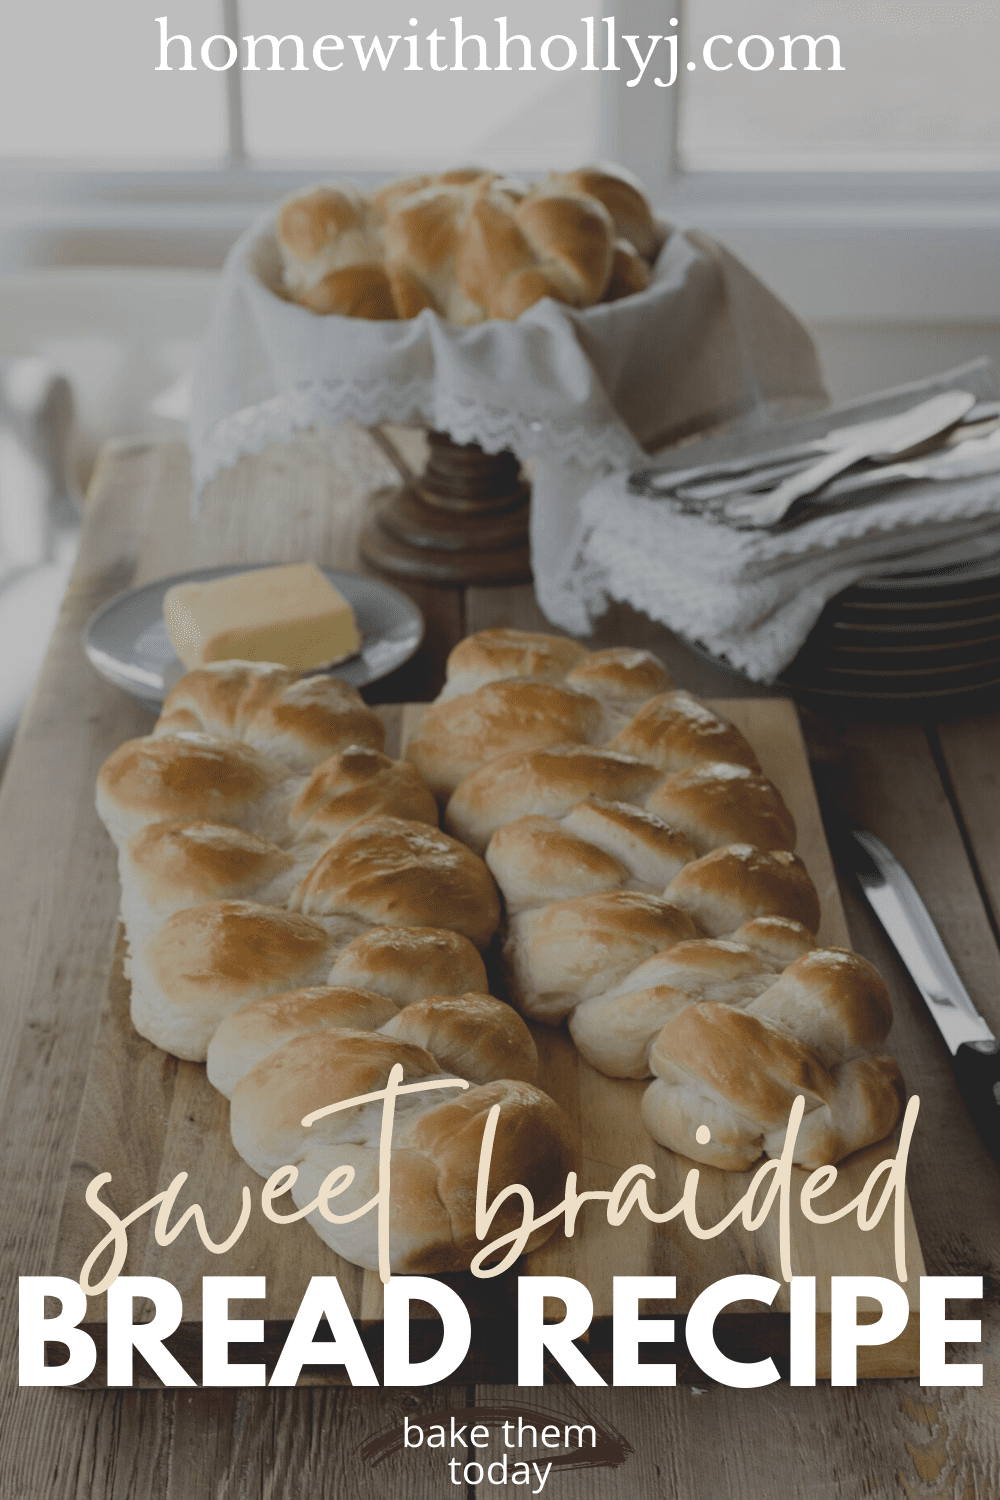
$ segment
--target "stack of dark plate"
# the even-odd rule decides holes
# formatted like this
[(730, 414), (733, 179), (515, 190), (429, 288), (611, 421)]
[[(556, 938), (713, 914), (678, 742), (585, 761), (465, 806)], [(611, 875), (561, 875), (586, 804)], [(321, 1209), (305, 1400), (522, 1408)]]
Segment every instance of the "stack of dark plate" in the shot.
[(977, 563), (865, 581), (846, 590), (830, 602), (800, 653), (783, 675), (782, 682), (798, 694), (873, 700), (899, 705), (1000, 695), (1000, 559), (995, 556)]

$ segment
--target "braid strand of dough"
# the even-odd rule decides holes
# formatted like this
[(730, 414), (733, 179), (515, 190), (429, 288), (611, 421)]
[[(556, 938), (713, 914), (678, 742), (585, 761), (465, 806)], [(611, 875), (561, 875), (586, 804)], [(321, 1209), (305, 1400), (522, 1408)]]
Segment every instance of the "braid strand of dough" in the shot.
[[(647, 652), (619, 649), (590, 653), (562, 638), (506, 629), (483, 632), (460, 643), (449, 659), (446, 685), (406, 751), (445, 807), (445, 827), (484, 857), (505, 899), (503, 954), (509, 994), (522, 1013), (538, 1022), (567, 1025), (577, 1048), (590, 1063), (609, 1076), (653, 1080), (642, 1101), (643, 1120), (658, 1143), (711, 1165), (737, 1171), (780, 1149), (791, 1102), (801, 1092), (807, 1100), (795, 1160), (809, 1167), (832, 1162), (890, 1133), (902, 1109), (903, 1085), (895, 1062), (873, 1052), (889, 1033), (891, 1010), (883, 981), (861, 956), (816, 945), (821, 911), (816, 890), (795, 850), (795, 822), (740, 731), (688, 693), (672, 689), (661, 665)], [(711, 1131), (708, 1143), (696, 1139), (701, 1124)]]

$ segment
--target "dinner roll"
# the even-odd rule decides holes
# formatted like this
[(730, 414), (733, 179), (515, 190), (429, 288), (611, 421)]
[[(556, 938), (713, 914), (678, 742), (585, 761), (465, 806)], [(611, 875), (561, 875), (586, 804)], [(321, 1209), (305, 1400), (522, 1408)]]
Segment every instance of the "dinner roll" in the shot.
[(652, 261), (658, 250), (659, 235), (648, 198), (638, 177), (623, 167), (598, 164), (563, 173), (552, 174), (545, 185), (552, 190), (569, 190), (596, 198), (603, 204), (611, 216), (616, 234), (627, 240), (646, 261)]
[(461, 235), (456, 262), (456, 274), (464, 292), (492, 318), (515, 319), (545, 296), (575, 307), (587, 307), (601, 299), (609, 281), (613, 259), (614, 225), (604, 205), (592, 196), (540, 188), (516, 203), (498, 189), (476, 195)]
[(634, 295), (647, 289), (652, 282), (652, 273), (649, 264), (627, 238), (617, 238), (613, 245), (612, 270), (601, 302), (615, 302), (624, 297)]
[(397, 315), (387, 275), (382, 265), (382, 247), (365, 198), (349, 185), (338, 185), (321, 186), (287, 200), (279, 212), (276, 231), (285, 285), (295, 300), (316, 313), (393, 320)]

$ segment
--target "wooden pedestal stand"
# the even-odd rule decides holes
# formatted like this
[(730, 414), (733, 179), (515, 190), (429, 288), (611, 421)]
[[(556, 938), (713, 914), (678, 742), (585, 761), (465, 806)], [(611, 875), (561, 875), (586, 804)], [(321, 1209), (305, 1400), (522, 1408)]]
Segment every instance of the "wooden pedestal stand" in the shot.
[(380, 572), (403, 579), (443, 585), (510, 584), (531, 581), (528, 527), (530, 488), (521, 477), (519, 464), (513, 452), (486, 454), (477, 444), (457, 445), (444, 433), (429, 432), (430, 458), (423, 476), (411, 483), (375, 494), (361, 538), (361, 553), (367, 563)]

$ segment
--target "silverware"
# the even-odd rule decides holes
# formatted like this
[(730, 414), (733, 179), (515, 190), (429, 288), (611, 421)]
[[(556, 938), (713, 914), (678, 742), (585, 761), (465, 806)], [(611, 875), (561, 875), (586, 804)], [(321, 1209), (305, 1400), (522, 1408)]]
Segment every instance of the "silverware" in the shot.
[(879, 919), (923, 999), (950, 1052), (958, 1086), (964, 1102), (992, 1156), (1000, 1163), (1000, 1044), (973, 1003), (915, 886), (896, 858), (874, 834), (855, 828), (843, 843), (843, 850), (867, 901)]
[[(821, 495), (812, 497), (813, 505), (834, 509), (838, 502), (869, 490), (880, 490), (901, 482), (925, 481), (948, 482), (1000, 472), (1000, 428), (988, 438), (968, 442), (940, 452), (927, 459), (883, 466), (843, 477), (830, 484)], [(753, 517), (742, 521), (740, 529), (757, 529), (766, 525)]]
[[(738, 478), (722, 479), (678, 488), (675, 495), (678, 500), (703, 506), (726, 499), (732, 495), (748, 495), (771, 488), (786, 477), (803, 471), (810, 460), (801, 458), (754, 471)], [(939, 441), (939, 435), (906, 450), (908, 462), (976, 443), (1000, 430), (1000, 418), (988, 418), (971, 423), (967, 418)], [(881, 483), (887, 469), (883, 462), (873, 472), (865, 471), (860, 475), (860, 483), (851, 487), (864, 488)], [(894, 477), (916, 478), (933, 477), (922, 473), (904, 473), (901, 465), (895, 465), (892, 470)], [(835, 480), (827, 489), (826, 494), (830, 496), (848, 492)]]
[[(818, 454), (831, 453), (863, 440), (867, 435), (883, 426), (886, 421), (895, 421), (897, 414), (891, 418), (882, 417), (864, 422), (837, 427), (821, 437), (785, 447), (725, 460), (719, 460), (686, 468), (654, 468), (637, 471), (630, 476), (630, 489), (652, 498), (676, 494), (679, 488), (704, 480), (755, 473), (763, 468), (813, 460)], [(1000, 402), (978, 403), (970, 395), (968, 411), (963, 422), (978, 422), (1000, 415)]]
[(726, 509), (726, 519), (747, 519), (759, 526), (772, 525), (781, 520), (794, 502), (814, 493), (839, 474), (865, 459), (896, 456), (953, 426), (975, 406), (975, 398), (967, 391), (944, 392), (906, 412), (872, 425), (866, 434), (832, 453), (803, 473), (791, 476), (763, 498), (752, 496), (729, 504)]

